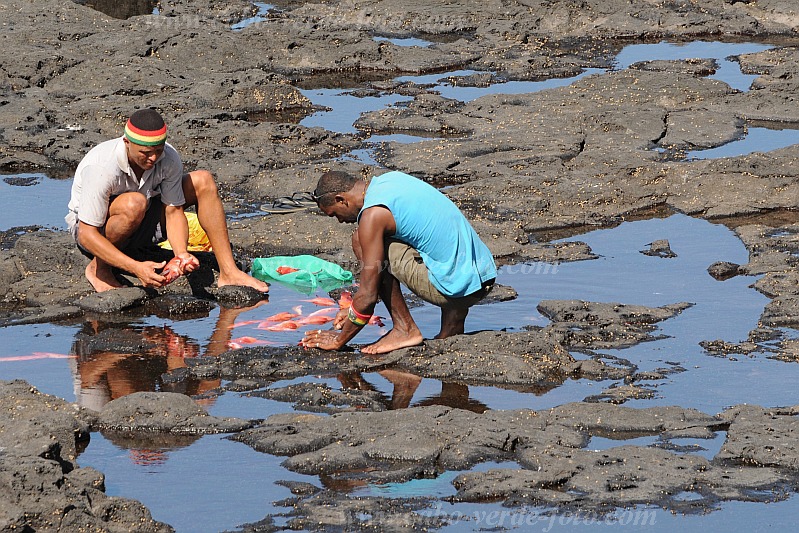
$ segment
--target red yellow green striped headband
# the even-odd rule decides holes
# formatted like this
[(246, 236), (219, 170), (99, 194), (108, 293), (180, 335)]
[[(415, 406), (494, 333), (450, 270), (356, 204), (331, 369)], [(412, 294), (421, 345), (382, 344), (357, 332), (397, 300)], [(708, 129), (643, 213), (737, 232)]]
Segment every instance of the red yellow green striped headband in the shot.
[(124, 133), (126, 138), (131, 142), (138, 145), (149, 146), (155, 146), (165, 143), (166, 139), (166, 124), (161, 129), (149, 131), (138, 128), (132, 124), (130, 120), (128, 120), (125, 127)]

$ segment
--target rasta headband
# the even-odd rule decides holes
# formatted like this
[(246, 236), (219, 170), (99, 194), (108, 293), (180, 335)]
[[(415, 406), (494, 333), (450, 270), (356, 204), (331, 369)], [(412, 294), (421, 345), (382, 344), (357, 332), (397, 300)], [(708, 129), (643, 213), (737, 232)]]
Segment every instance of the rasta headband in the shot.
[(124, 133), (126, 138), (131, 142), (138, 145), (149, 146), (154, 146), (164, 144), (166, 140), (166, 125), (156, 130), (147, 130), (141, 129), (133, 125), (130, 119), (128, 120), (125, 127)]

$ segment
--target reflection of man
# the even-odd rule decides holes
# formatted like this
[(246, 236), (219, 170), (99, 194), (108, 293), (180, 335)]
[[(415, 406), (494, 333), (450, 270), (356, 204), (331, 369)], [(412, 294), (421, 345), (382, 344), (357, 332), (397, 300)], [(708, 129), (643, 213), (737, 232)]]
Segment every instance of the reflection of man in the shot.
[[(414, 405), (419, 406), (440, 405), (482, 413), (489, 409), (485, 404), (478, 400), (470, 398), (468, 386), (462, 384), (447, 382), (441, 382), (441, 390), (438, 395), (417, 399)], [(422, 378), (416, 375), (396, 369), (386, 369), (376, 372), (393, 385), (393, 392), (390, 400), (383, 401), (387, 408), (392, 410), (408, 408), (415, 393), (422, 382)], [(337, 378), (340, 382), (343, 389), (350, 389), (372, 391), (378, 390), (358, 372), (339, 374)]]
[[(87, 322), (74, 340), (72, 352), (78, 357), (71, 360), (76, 398), (78, 405), (98, 411), (108, 402), (135, 392), (152, 391), (176, 392), (191, 395), (199, 395), (219, 387), (219, 379), (188, 379), (168, 384), (163, 382), (163, 375), (177, 369), (186, 367), (186, 359), (200, 356), (201, 350), (197, 342), (177, 333), (169, 327), (146, 326), (141, 329), (128, 328), (123, 330), (108, 328), (97, 322)], [(263, 301), (251, 307), (233, 309), (220, 307), (216, 325), (203, 355), (215, 357), (228, 349), (233, 324), (241, 313), (267, 303)], [(198, 404), (206, 406), (213, 400), (207, 399), (196, 399)], [(107, 350), (108, 345), (120, 345), (120, 351)]]
[(360, 350), (365, 353), (378, 354), (421, 343), (423, 339), (420, 331), (412, 318), (400, 289), (400, 281), (423, 299), (441, 308), (441, 328), (436, 338), (443, 338), (464, 332), (465, 319), (471, 306), (480, 301), (492, 288), (496, 275), (496, 268), (491, 253), (453, 202), (429, 184), (401, 172), (389, 172), (366, 182), (342, 172), (328, 172), (321, 177), (314, 194), (321, 211), (341, 222), (360, 223), (352, 238), (353, 251), (362, 265), (360, 285), (347, 314), (338, 315), (335, 325), (342, 328), (341, 332), (315, 330), (305, 335), (302, 345), (330, 350), (339, 349), (352, 339), (369, 320), (380, 295), (393, 321), (394, 327), (386, 336)]
[(127, 123), (122, 137), (104, 142), (90, 150), (76, 169), (66, 222), (79, 248), (91, 260), (85, 271), (86, 277), (96, 291), (100, 292), (123, 286), (111, 270), (117, 268), (135, 275), (145, 287), (162, 287), (167, 279), (157, 271), (165, 266), (165, 262), (141, 261), (133, 258), (137, 249), (152, 244), (159, 222), (167, 236), (183, 272), (190, 272), (200, 266), (195, 257), (188, 253), (188, 226), (184, 211), (185, 206), (196, 206), (199, 222), (207, 234), (219, 266), (218, 285), (245, 285), (266, 292), (269, 286), (239, 270), (233, 257), (227, 230), (224, 210), (212, 175), (206, 171), (196, 171), (185, 174), (180, 157), (173, 147), (166, 143), (166, 126), (161, 116), (153, 109), (142, 109), (133, 113)]

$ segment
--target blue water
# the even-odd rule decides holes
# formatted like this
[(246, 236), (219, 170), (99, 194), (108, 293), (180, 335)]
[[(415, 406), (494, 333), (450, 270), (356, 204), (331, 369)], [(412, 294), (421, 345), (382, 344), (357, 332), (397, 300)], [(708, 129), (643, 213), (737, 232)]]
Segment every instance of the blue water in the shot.
[(273, 5), (260, 2), (253, 2), (253, 6), (257, 7), (257, 11), (255, 15), (244, 19), (230, 26), (232, 31), (240, 31), (254, 24), (267, 20), (267, 15), (274, 7)]
[(398, 46), (405, 47), (416, 47), (425, 48), (430, 47), (433, 43), (429, 41), (417, 38), (394, 38), (378, 36), (373, 39), (378, 42), (383, 41), (390, 42)]
[[(3, 199), (3, 212), (0, 218), (0, 231), (16, 227), (36, 225), (56, 229), (66, 229), (66, 224), (64, 218), (67, 212), (66, 206), (69, 200), (72, 180), (63, 180), (51, 179), (41, 173), (0, 174), (0, 195)], [(12, 185), (3, 180), (11, 178), (24, 178), (33, 180), (31, 185)]]
[(655, 44), (643, 44), (627, 45), (615, 58), (613, 67), (620, 70), (627, 68), (634, 62), (653, 60), (715, 59), (719, 66), (718, 71), (709, 77), (726, 83), (733, 88), (744, 92), (750, 89), (752, 81), (758, 76), (754, 75), (743, 74), (737, 61), (730, 58), (736, 56), (763, 51), (774, 47), (769, 45), (754, 43), (726, 43), (715, 41), (696, 41), (685, 43), (670, 43), (665, 41)]

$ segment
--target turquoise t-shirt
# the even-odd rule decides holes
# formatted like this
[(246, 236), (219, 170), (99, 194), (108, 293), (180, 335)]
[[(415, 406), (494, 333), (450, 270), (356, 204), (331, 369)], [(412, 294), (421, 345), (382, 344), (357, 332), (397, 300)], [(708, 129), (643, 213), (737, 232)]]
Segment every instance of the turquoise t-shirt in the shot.
[(392, 171), (372, 179), (365, 194), (363, 207), (359, 214), (359, 219), (365, 209), (376, 206), (383, 206), (390, 210), (396, 222), (396, 231), (393, 238), (406, 243), (418, 251), (428, 269), (431, 283), (445, 296), (462, 297), (479, 290), (483, 283), (496, 277), (496, 267), (491, 253), (455, 204), (437, 189), (423, 181), (399, 171)]

